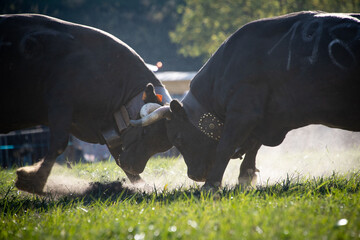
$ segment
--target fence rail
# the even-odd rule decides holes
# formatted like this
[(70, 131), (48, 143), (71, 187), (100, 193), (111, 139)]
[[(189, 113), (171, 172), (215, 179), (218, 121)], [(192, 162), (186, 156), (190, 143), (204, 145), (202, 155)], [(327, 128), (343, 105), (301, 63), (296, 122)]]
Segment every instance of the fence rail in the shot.
[(15, 166), (19, 166), (30, 165), (34, 163), (40, 159), (44, 157), (49, 148), (49, 132), (48, 128), (44, 127), (37, 127), (35, 128), (11, 132), (7, 134), (0, 134), (0, 163), (2, 168), (9, 168)]

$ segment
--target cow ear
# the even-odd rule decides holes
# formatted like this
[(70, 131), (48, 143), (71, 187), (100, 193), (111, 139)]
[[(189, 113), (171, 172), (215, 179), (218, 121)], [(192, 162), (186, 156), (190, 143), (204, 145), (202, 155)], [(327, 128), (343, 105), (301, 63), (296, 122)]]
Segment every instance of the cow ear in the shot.
[(175, 99), (176, 100), (172, 100), (170, 104), (170, 107), (171, 111), (175, 113), (176, 112), (182, 111), (180, 110), (184, 108), (183, 107), (181, 103), (177, 100)]
[(185, 113), (182, 103), (181, 103), (177, 100), (172, 100), (170, 103), (170, 109), (172, 113), (176, 116), (183, 117), (185, 116)]
[(142, 100), (145, 102), (143, 103), (148, 103), (152, 101), (153, 99), (154, 101), (155, 95), (154, 86), (150, 83), (148, 83), (143, 93)]
[(148, 83), (143, 93), (142, 99), (146, 105), (146, 103), (157, 103), (161, 105), (163, 105), (162, 102), (162, 95), (158, 94), (155, 93), (155, 90), (153, 84), (149, 83)]

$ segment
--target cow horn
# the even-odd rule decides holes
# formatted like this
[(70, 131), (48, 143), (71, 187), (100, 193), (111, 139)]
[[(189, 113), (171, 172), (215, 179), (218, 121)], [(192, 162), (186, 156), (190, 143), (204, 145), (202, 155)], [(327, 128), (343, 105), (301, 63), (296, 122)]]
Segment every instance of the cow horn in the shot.
[(170, 112), (170, 107), (168, 106), (162, 106), (151, 113), (140, 119), (136, 120), (130, 120), (130, 124), (133, 126), (147, 126), (152, 124), (155, 123), (155, 122), (167, 117)]
[(155, 110), (161, 107), (161, 105), (156, 103), (148, 103), (144, 105), (143, 106), (140, 111), (140, 117), (142, 118), (148, 115), (154, 111)]

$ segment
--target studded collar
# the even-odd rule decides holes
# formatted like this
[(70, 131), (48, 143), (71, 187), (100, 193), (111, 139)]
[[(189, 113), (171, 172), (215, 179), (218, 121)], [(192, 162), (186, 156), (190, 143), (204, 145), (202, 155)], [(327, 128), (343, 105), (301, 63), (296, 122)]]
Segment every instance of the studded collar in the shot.
[(214, 140), (219, 141), (220, 139), (224, 124), (219, 117), (218, 118), (215, 114), (208, 111), (204, 108), (190, 91), (185, 97), (182, 102), (186, 113), (191, 123), (199, 130), (208, 137)]

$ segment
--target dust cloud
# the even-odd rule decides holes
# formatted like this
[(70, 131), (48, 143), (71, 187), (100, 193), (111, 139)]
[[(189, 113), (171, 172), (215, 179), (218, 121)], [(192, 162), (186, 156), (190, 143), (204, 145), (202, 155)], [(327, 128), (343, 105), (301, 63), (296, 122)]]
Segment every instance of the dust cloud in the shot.
[[(68, 171), (67, 173), (56, 173), (50, 175), (44, 189), (43, 195), (50, 197), (52, 199), (56, 199), (65, 196), (73, 198), (86, 198), (90, 197), (90, 199), (102, 197), (109, 198), (121, 194), (124, 190), (128, 194), (134, 195), (137, 192), (142, 191), (142, 189), (138, 189), (133, 185), (126, 185), (124, 179), (119, 180), (102, 182), (94, 181), (90, 181), (77, 177), (70, 175)], [(57, 170), (64, 168), (60, 166), (56, 166)]]
[[(258, 174), (258, 184), (276, 183), (286, 178), (288, 174), (291, 177), (302, 177), (309, 178), (332, 175), (334, 173), (345, 174), (354, 171), (360, 171), (360, 133), (353, 132), (330, 128), (320, 125), (311, 125), (306, 127), (290, 131), (282, 144), (276, 147), (268, 147), (262, 146), (259, 151), (257, 157), (257, 168), (261, 171)], [(224, 181), (228, 184), (235, 184), (238, 176), (241, 161), (232, 159), (225, 173)]]
[(204, 183), (199, 183), (192, 180), (187, 176), (187, 167), (181, 155), (171, 166), (158, 172), (149, 171), (147, 168), (142, 175), (142, 176), (145, 181), (147, 185), (154, 189), (162, 191), (163, 190), (183, 189), (187, 188), (200, 186)]
[[(88, 190), (90, 186), (90, 182), (84, 179), (79, 178), (74, 176), (72, 176), (68, 173), (64, 173), (60, 174), (56, 173), (54, 174), (50, 174), (50, 175), (44, 188), (44, 193), (49, 194), (54, 197), (66, 195), (77, 194), (83, 194)], [(56, 169), (63, 168), (60, 166), (55, 164), (54, 168)]]
[[(262, 146), (259, 151), (257, 157), (257, 168), (261, 171), (258, 174), (258, 184), (268, 184), (275, 183), (287, 178), (287, 176), (309, 178), (332, 175), (334, 173), (345, 174), (354, 171), (360, 171), (360, 133), (334, 129), (319, 125), (312, 125), (289, 132), (283, 143), (277, 147), (268, 147)], [(187, 177), (187, 168), (181, 156), (172, 167), (167, 169), (160, 174), (145, 171), (142, 176), (146, 181), (149, 186), (159, 189), (167, 188), (168, 189), (196, 186), (202, 185), (204, 183), (196, 183)], [(230, 161), (223, 178), (223, 185), (232, 186), (236, 185), (242, 160), (236, 159)]]
[[(291, 177), (301, 177), (310, 178), (324, 176), (328, 176), (334, 173), (347, 173), (360, 170), (360, 133), (356, 133), (337, 129), (333, 129), (318, 125), (312, 125), (307, 127), (302, 128), (289, 132), (283, 143), (277, 147), (268, 147), (262, 146), (259, 151), (257, 158), (257, 168), (261, 171), (258, 174), (258, 184), (269, 184), (281, 181), (289, 175)], [(155, 190), (159, 192), (166, 190), (181, 189), (197, 186), (201, 186), (204, 183), (196, 183), (187, 177), (187, 168), (181, 156), (172, 163), (171, 167), (155, 169), (145, 168), (145, 172), (141, 174), (146, 183), (144, 184), (133, 185), (127, 181), (125, 182), (112, 183), (109, 189), (114, 190), (131, 189), (129, 190), (150, 192)], [(94, 185), (94, 183), (69, 175), (65, 173), (57, 174), (51, 174), (45, 187), (45, 192), (57, 195), (65, 195), (70, 193), (83, 194), (89, 191)], [(240, 167), (241, 161), (240, 159), (231, 160), (225, 172), (223, 180), (223, 185), (232, 186), (236, 185)]]

